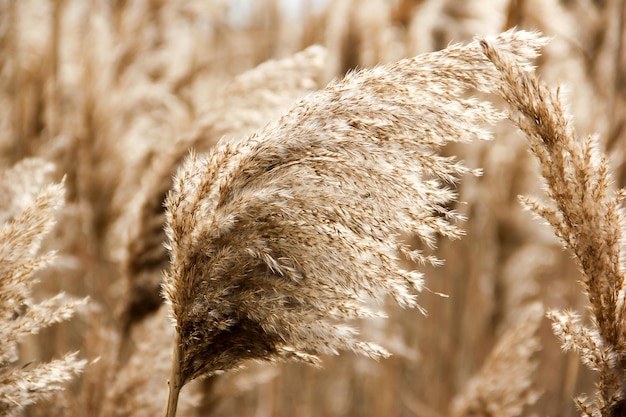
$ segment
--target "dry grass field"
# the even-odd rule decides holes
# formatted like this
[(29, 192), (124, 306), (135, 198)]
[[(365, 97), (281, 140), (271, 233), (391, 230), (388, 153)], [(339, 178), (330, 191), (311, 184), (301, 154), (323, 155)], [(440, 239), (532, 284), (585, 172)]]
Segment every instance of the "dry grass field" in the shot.
[(0, 416), (138, 417), (159, 416), (341, 417), (626, 416), (626, 256), (622, 255), (626, 177), (626, 0), (253, 0), (0, 0)]

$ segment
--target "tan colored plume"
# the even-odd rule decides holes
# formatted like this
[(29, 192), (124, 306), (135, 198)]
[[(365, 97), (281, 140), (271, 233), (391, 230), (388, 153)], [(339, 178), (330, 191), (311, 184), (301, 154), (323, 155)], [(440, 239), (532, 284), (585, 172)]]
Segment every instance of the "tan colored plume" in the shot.
[(64, 184), (46, 184), (55, 166), (42, 160), (33, 158), (23, 160), (11, 168), (0, 172), (0, 189), (4, 192), (0, 205), (0, 341), (0, 416), (15, 416), (26, 407), (64, 388), (64, 384), (84, 369), (86, 361), (77, 359), (77, 353), (66, 354), (64, 358), (31, 366), (19, 366), (18, 345), (24, 338), (56, 323), (68, 320), (85, 300), (75, 300), (62, 293), (39, 302), (35, 302), (32, 295), (36, 271), (50, 264), (54, 258), (54, 253), (38, 254), (42, 239), (51, 229), (55, 222), (55, 213), (64, 203)]
[[(436, 236), (458, 237), (461, 233), (454, 223), (457, 215), (446, 206), (456, 195), (447, 185), (471, 170), (437, 152), (448, 142), (490, 138), (487, 126), (502, 118), (487, 102), (463, 96), (470, 88), (489, 92), (499, 76), (476, 41), (466, 46), (452, 45), (444, 50), (349, 74), (341, 81), (303, 99), (291, 111), (244, 140), (222, 140), (208, 155), (191, 155), (176, 175), (173, 188), (166, 200), (166, 229), (171, 267), (164, 280), (163, 291), (177, 325), (167, 415), (174, 416), (180, 388), (193, 379), (237, 367), (247, 360), (294, 359), (319, 364), (319, 355), (348, 350), (374, 358), (388, 356), (386, 349), (358, 338), (356, 330), (346, 323), (353, 319), (382, 315), (368, 308), (368, 300), (381, 300), (386, 294), (403, 307), (418, 307), (415, 294), (423, 288), (422, 273), (402, 269), (397, 261), (403, 256), (423, 264), (438, 261), (410, 248), (400, 240), (400, 232), (414, 233), (425, 245), (434, 246)], [(538, 34), (509, 31), (492, 40), (518, 63), (526, 66), (544, 41)]]
[(592, 322), (589, 326), (581, 324), (579, 315), (571, 312), (553, 311), (548, 314), (553, 321), (553, 331), (561, 340), (563, 349), (577, 351), (583, 363), (599, 373), (595, 398), (579, 396), (576, 402), (583, 416), (615, 417), (626, 414), (626, 380), (624, 376), (626, 365), (626, 305), (624, 301), (626, 288), (623, 247), (625, 218), (622, 204), (625, 194), (623, 190), (617, 191), (611, 189), (612, 180), (607, 157), (600, 152), (598, 138), (593, 136), (579, 137), (573, 127), (569, 116), (565, 110), (558, 90), (552, 91), (533, 74), (524, 72), (497, 45), (485, 40), (480, 40), (485, 54), (496, 66), (500, 73), (499, 92), (510, 106), (511, 118), (526, 135), (532, 151), (539, 161), (546, 186), (547, 203), (528, 198), (521, 199), (526, 207), (545, 219), (563, 243), (574, 255), (581, 273), (583, 289), (588, 298)]

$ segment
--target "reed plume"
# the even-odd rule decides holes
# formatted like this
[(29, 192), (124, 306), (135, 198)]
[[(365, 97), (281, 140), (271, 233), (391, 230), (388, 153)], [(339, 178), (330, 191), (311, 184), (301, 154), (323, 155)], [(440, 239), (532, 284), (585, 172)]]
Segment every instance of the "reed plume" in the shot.
[[(461, 96), (471, 88), (488, 92), (498, 76), (476, 42), (466, 46), (454, 45), (442, 51), (347, 75), (343, 80), (303, 99), (284, 116), (243, 140), (222, 140), (207, 156), (191, 154), (177, 174), (166, 202), (166, 229), (171, 268), (165, 277), (163, 291), (177, 327), (167, 415), (174, 416), (180, 387), (195, 378), (231, 369), (250, 359), (292, 359), (318, 364), (320, 354), (335, 354), (345, 349), (377, 359), (389, 355), (383, 347), (357, 339), (356, 330), (345, 322), (355, 319), (383, 315), (368, 308), (367, 301), (390, 296), (402, 307), (417, 307), (416, 294), (424, 287), (422, 273), (401, 269), (397, 261), (403, 256), (421, 264), (440, 261), (411, 248), (399, 238), (401, 232), (415, 233), (425, 245), (434, 246), (438, 235), (457, 238), (461, 233), (454, 223), (458, 215), (446, 206), (456, 195), (447, 185), (472, 170), (436, 152), (446, 143), (490, 138), (486, 125), (494, 123), (502, 116), (486, 102)], [(493, 40), (524, 66), (544, 42), (537, 34), (508, 31)]]
[(560, 339), (564, 350), (572, 350), (578, 353), (583, 363), (598, 372), (597, 392), (593, 400), (580, 395), (575, 400), (584, 416), (622, 416), (626, 411), (626, 336), (623, 238), (624, 216), (622, 205), (624, 191), (611, 191), (612, 180), (607, 157), (599, 151), (598, 138), (594, 136), (580, 138), (574, 129), (569, 116), (564, 109), (558, 90), (552, 91), (532, 74), (524, 72), (492, 43), (482, 39), (481, 44), (487, 57), (494, 63), (500, 73), (500, 93), (510, 106), (511, 118), (526, 135), (532, 151), (539, 161), (548, 199), (546, 203), (527, 197), (522, 199), (526, 207), (545, 219), (563, 243), (574, 255), (582, 275), (583, 289), (588, 298), (592, 321), (590, 325), (583, 325), (579, 315), (573, 312), (551, 311), (548, 316), (553, 320), (553, 330)]
[(84, 368), (86, 361), (77, 359), (77, 353), (68, 354), (60, 359), (30, 367), (19, 367), (18, 343), (25, 337), (53, 324), (69, 319), (84, 300), (75, 300), (62, 293), (37, 303), (33, 298), (32, 293), (36, 271), (48, 265), (54, 258), (54, 253), (38, 254), (42, 239), (51, 229), (55, 222), (54, 217), (55, 211), (63, 205), (64, 188), (62, 184), (44, 185), (54, 166), (38, 159), (26, 159), (0, 174), (0, 188), (3, 192), (0, 207), (2, 225), (0, 229), (0, 340), (0, 416), (15, 416), (25, 407), (63, 388), (63, 384)]

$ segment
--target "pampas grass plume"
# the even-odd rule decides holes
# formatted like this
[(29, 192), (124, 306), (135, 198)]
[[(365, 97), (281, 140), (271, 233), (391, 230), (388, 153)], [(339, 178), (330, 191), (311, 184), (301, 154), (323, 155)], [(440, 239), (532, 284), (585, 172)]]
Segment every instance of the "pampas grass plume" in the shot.
[[(165, 278), (163, 291), (177, 327), (167, 415), (174, 416), (180, 388), (191, 380), (240, 366), (248, 359), (292, 359), (319, 364), (319, 355), (348, 350), (377, 359), (389, 353), (378, 345), (358, 339), (356, 330), (347, 324), (350, 320), (383, 315), (370, 309), (366, 300), (381, 300), (386, 294), (402, 307), (417, 307), (416, 295), (424, 286), (421, 272), (402, 269), (397, 261), (403, 256), (422, 264), (439, 262), (409, 247), (400, 240), (400, 232), (410, 232), (432, 247), (438, 234), (456, 239), (461, 233), (453, 222), (458, 216), (446, 206), (456, 195), (446, 184), (471, 171), (451, 158), (439, 156), (437, 151), (448, 142), (491, 138), (485, 126), (497, 122), (501, 116), (486, 102), (462, 96), (469, 89), (489, 91), (497, 75), (476, 41), (466, 46), (454, 45), (445, 50), (354, 73), (303, 100), (282, 117), (244, 140), (224, 140), (206, 155), (191, 154), (178, 173), (166, 201), (166, 228), (171, 267)], [(544, 41), (536, 34), (511, 31), (493, 40), (524, 66)]]

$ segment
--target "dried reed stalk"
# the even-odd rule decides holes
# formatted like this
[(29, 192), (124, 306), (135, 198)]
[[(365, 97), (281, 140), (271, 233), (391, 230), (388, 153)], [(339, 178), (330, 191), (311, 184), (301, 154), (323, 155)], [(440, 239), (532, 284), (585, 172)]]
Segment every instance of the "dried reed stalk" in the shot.
[(547, 221), (566, 247), (573, 252), (582, 273), (583, 289), (589, 300), (592, 323), (588, 326), (581, 324), (579, 316), (572, 312), (553, 311), (549, 313), (555, 334), (561, 339), (563, 349), (576, 351), (586, 365), (600, 374), (595, 397), (590, 401), (584, 396), (577, 397), (576, 402), (584, 416), (622, 416), (626, 411), (626, 336), (623, 238), (624, 216), (622, 205), (624, 192), (611, 192), (611, 176), (607, 159), (598, 149), (597, 137), (591, 136), (582, 139), (578, 137), (562, 104), (558, 90), (552, 92), (532, 74), (526, 73), (493, 43), (483, 40), (481, 44), (487, 57), (494, 63), (501, 75), (500, 94), (510, 104), (511, 118), (526, 135), (532, 151), (538, 158), (547, 187), (548, 204), (529, 198), (521, 199), (526, 206)]
[[(389, 295), (402, 307), (418, 307), (415, 294), (424, 287), (421, 273), (401, 269), (397, 262), (402, 255), (421, 264), (440, 261), (411, 249), (399, 239), (400, 232), (412, 232), (427, 245), (434, 246), (436, 234), (454, 238), (462, 234), (452, 222), (459, 217), (445, 205), (456, 197), (446, 185), (471, 170), (436, 152), (446, 143), (491, 137), (483, 126), (494, 123), (502, 116), (487, 103), (461, 95), (470, 88), (488, 91), (497, 83), (497, 75), (476, 41), (467, 46), (453, 45), (446, 50), (347, 75), (345, 79), (303, 99), (286, 115), (244, 140), (220, 142), (207, 156), (191, 155), (175, 177), (174, 186), (166, 200), (167, 233), (172, 267), (165, 277), (163, 291), (177, 326), (166, 416), (174, 416), (181, 387), (195, 378), (234, 368), (249, 359), (293, 359), (318, 364), (320, 354), (335, 354), (344, 349), (375, 358), (389, 355), (383, 347), (357, 339), (355, 330), (344, 322), (354, 319), (383, 315), (367, 308), (366, 301)], [(537, 34), (509, 31), (492, 40), (524, 67), (544, 41)]]
[[(63, 203), (64, 189), (62, 184), (42, 185), (54, 167), (40, 160), (29, 159), (0, 174), (0, 189), (5, 191), (0, 207), (2, 223), (0, 230), (0, 341), (0, 416), (14, 416), (26, 406), (63, 388), (63, 384), (83, 369), (86, 361), (77, 359), (77, 353), (68, 354), (64, 358), (32, 367), (19, 367), (18, 342), (28, 335), (38, 333), (40, 329), (68, 319), (85, 300), (74, 300), (62, 293), (40, 302), (35, 302), (31, 295), (34, 282), (34, 273), (49, 264), (55, 258), (53, 253), (37, 255), (42, 239), (54, 225), (54, 213)], [(10, 182), (28, 186), (18, 190)]]

